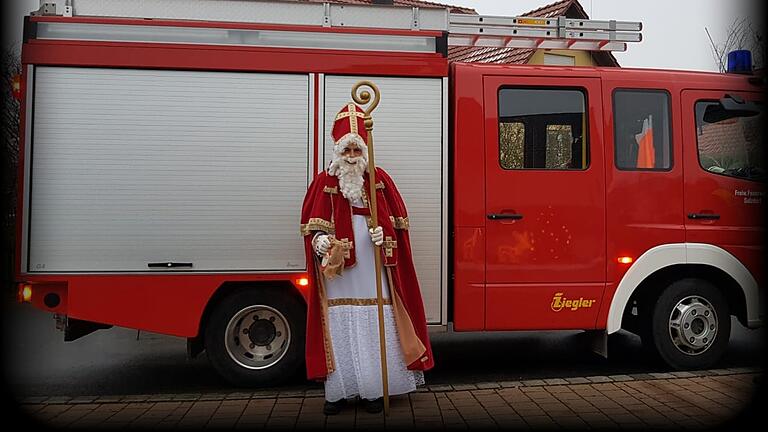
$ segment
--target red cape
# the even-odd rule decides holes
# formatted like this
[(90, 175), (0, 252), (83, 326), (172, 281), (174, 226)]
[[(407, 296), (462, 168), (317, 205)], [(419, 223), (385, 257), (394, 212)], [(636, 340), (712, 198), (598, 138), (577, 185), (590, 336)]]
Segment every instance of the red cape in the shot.
[[(405, 205), (391, 177), (382, 168), (376, 168), (376, 181), (378, 224), (384, 229), (385, 242), (382, 246), (382, 272), (387, 275), (392, 292), (393, 310), (403, 353), (409, 370), (429, 370), (435, 365), (429, 340), (423, 303), (413, 262), (408, 230), (409, 222)], [(310, 186), (303, 202), (301, 220), (301, 230), (305, 243), (306, 260), (312, 289), (309, 297), (306, 339), (306, 362), (308, 379), (323, 380), (336, 369), (327, 322), (327, 307), (323, 277), (319, 272), (319, 263), (311, 244), (313, 233), (317, 231), (332, 233), (340, 240), (353, 238), (351, 206), (340, 190), (338, 178), (323, 172), (317, 176)], [(356, 260), (353, 248), (344, 265), (353, 265)], [(364, 188), (365, 192), (364, 201), (368, 207), (367, 193), (370, 189), (366, 172)]]

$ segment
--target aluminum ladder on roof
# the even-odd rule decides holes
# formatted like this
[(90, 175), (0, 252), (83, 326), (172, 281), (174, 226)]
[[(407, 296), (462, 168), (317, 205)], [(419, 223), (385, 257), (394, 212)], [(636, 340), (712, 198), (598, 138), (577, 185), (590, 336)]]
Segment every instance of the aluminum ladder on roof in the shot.
[(548, 49), (569, 49), (593, 51), (626, 51), (626, 42), (640, 42), (642, 38), (642, 23), (625, 21), (572, 19), (563, 16), (550, 18), (538, 17), (514, 17), (450, 14), (449, 18), (448, 39), (448, 46), (467, 46)]
[(422, 30), (441, 31), (447, 34), (449, 46), (461, 46), (562, 49), (597, 51), (625, 51), (629, 42), (641, 42), (641, 22), (572, 19), (564, 17), (517, 17), (453, 14), (446, 8), (434, 7), (406, 7), (394, 6), (257, 0), (57, 0), (42, 0), (39, 15), (57, 15), (55, 3), (63, 3), (64, 16), (90, 16), (235, 22), (267, 24), (402, 30)]

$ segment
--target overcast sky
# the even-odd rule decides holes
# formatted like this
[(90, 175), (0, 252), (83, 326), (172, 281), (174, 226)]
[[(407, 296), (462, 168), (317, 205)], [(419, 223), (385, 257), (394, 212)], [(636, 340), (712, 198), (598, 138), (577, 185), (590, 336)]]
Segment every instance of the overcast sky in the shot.
[[(631, 67), (707, 70), (717, 70), (705, 30), (706, 26), (718, 44), (724, 40), (728, 26), (738, 17), (758, 17), (763, 15), (754, 11), (755, 6), (764, 0), (579, 0), (592, 19), (611, 19), (629, 21), (641, 21), (643, 25), (643, 42), (630, 44), (626, 53), (614, 53), (622, 66)], [(550, 3), (555, 0), (442, 0), (446, 3), (474, 8), (478, 13), (488, 15), (519, 15)], [(3, 38), (5, 43), (18, 46), (22, 37), (22, 17), (38, 7), (40, 0), (3, 0), (5, 21)], [(63, 4), (63, 0), (46, 0), (53, 1)]]

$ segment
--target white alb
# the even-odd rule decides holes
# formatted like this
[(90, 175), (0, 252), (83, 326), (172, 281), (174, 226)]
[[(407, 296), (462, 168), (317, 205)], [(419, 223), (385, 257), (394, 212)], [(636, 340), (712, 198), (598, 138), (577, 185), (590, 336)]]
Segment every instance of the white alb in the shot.
[[(331, 401), (358, 396), (367, 399), (375, 399), (383, 396), (380, 360), (380, 348), (377, 305), (337, 305), (329, 307), (329, 324), (336, 369), (328, 377), (325, 383), (325, 399)], [(352, 219), (356, 265), (345, 268), (342, 276), (326, 281), (327, 299), (376, 299), (376, 290), (374, 262), (374, 251), (365, 216), (353, 215)], [(389, 395), (403, 394), (414, 391), (418, 385), (424, 384), (423, 371), (409, 371), (404, 361), (391, 306), (385, 304), (384, 311)], [(387, 278), (382, 271), (382, 292), (385, 299), (390, 298)], [(351, 201), (353, 206), (363, 207), (362, 200)]]

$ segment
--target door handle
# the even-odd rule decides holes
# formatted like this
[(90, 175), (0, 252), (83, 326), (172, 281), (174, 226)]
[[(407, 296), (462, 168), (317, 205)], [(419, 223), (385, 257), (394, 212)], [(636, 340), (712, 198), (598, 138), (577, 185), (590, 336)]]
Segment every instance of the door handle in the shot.
[(487, 218), (491, 220), (499, 220), (506, 219), (519, 220), (523, 218), (523, 214), (509, 214), (505, 213), (503, 214), (489, 214), (488, 213)]
[(168, 268), (189, 267), (193, 267), (193, 263), (168, 262), (158, 262), (156, 263), (148, 263), (148, 267), (151, 268)]
[(719, 214), (707, 213), (692, 213), (688, 214), (688, 219), (699, 220), (717, 220), (721, 219)]

